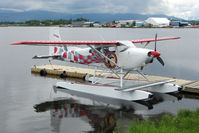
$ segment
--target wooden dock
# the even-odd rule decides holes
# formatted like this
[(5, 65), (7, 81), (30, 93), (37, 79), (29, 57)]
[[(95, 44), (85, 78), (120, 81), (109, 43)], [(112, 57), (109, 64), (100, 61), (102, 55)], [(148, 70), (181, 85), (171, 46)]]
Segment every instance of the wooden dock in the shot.
[(186, 84), (184, 84), (183, 88), (185, 89), (182, 89), (186, 92), (198, 93), (199, 95), (199, 81), (192, 81)]
[[(31, 72), (33, 73), (37, 73), (43, 76), (49, 75), (58, 76), (62, 78), (70, 77), (71, 78), (75, 78), (84, 79), (87, 74), (92, 77), (94, 73), (94, 69), (88, 68), (73, 67), (69, 66), (51, 65), (42, 65), (40, 66), (34, 66), (31, 68)], [(166, 77), (158, 76), (144, 75), (151, 81), (165, 80), (168, 79), (175, 80), (174, 84), (181, 86), (182, 86), (183, 90), (183, 91), (193, 93), (199, 94), (199, 81), (195, 81), (179, 79)], [(125, 77), (128, 79), (145, 80), (140, 74), (136, 74), (130, 73)], [(105, 72), (104, 74), (102, 70), (98, 70), (96, 73), (97, 78), (98, 77), (101, 77), (107, 73)], [(113, 75), (113, 77), (116, 77), (116, 75)]]

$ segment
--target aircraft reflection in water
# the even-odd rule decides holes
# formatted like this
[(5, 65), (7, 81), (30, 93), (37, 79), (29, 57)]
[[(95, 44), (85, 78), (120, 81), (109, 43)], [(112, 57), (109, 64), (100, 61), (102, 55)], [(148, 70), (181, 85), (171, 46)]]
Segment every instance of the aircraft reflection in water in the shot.
[[(49, 102), (43, 103), (35, 106), (35, 108), (37, 112), (46, 111), (50, 109), (51, 121), (52, 130), (55, 132), (61, 132), (61, 125), (65, 123), (64, 122), (68, 123), (64, 120), (68, 119), (70, 121), (76, 120), (76, 124), (71, 127), (68, 127), (63, 130), (68, 130), (67, 128), (79, 128), (80, 131), (89, 131), (108, 132), (112, 132), (114, 129), (116, 125), (116, 120), (115, 116), (119, 116), (119, 111), (110, 110), (105, 108), (100, 107), (96, 107), (88, 105), (84, 105), (76, 103), (71, 103), (72, 101), (74, 102), (74, 100), (70, 99), (66, 100), (64, 100)], [(87, 127), (83, 126), (81, 126), (81, 121), (88, 124)], [(66, 124), (65, 127), (67, 126)]]
[[(158, 94), (158, 93), (154, 95), (153, 99), (147, 102), (140, 101), (136, 102), (126, 102), (119, 100), (103, 98), (98, 96), (92, 97), (88, 95), (76, 93), (74, 97), (74, 93), (68, 92), (64, 89), (64, 91), (62, 89), (54, 88), (55, 92), (59, 91), (66, 92), (66, 99), (61, 99), (60, 101), (57, 97), (54, 101), (49, 101), (39, 104), (35, 105), (36, 112), (44, 112), (50, 110), (51, 120), (52, 131), (54, 132), (71, 131), (75, 131), (72, 129), (76, 128), (80, 131), (111, 132), (115, 129), (117, 124), (121, 125), (121, 130), (132, 122), (132, 120), (139, 119), (143, 119), (143, 115), (136, 115), (133, 111), (140, 110), (145, 110), (152, 109), (152, 106), (149, 106), (149, 104), (157, 104), (162, 102), (166, 100), (170, 100), (174, 101), (180, 99), (180, 97), (168, 94)], [(70, 122), (70, 126), (68, 126)]]

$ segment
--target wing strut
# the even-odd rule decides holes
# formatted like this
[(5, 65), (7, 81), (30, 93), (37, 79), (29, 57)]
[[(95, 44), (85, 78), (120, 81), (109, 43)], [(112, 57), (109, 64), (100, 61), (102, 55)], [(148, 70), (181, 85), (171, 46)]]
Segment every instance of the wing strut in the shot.
[(149, 79), (142, 73), (140, 71), (136, 70), (145, 80), (149, 81)]
[[(125, 77), (130, 71), (125, 72), (124, 73), (123, 68), (121, 68), (115, 72), (114, 71), (110, 69), (110, 70), (113, 72), (107, 75), (104, 75), (103, 78), (96, 78), (96, 71), (97, 71), (95, 66), (93, 77), (89, 78), (91, 77), (88, 77), (87, 80), (92, 82), (92, 84), (98, 84), (96, 83), (103, 84), (102, 81), (103, 80), (104, 80), (108, 77), (114, 74), (117, 76), (118, 76), (120, 85), (119, 84), (120, 88), (123, 88), (123, 80)], [(100, 72), (99, 70), (98, 72)]]
[(123, 88), (123, 69), (121, 67), (120, 72), (120, 87)]

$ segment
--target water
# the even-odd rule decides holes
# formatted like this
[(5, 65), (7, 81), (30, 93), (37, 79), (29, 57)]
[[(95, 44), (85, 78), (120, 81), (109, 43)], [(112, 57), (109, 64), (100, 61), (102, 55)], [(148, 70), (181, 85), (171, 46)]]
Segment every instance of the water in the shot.
[[(31, 132), (40, 132), (44, 133), (55, 132), (72, 132), (95, 131), (106, 132), (113, 130), (117, 124), (121, 125), (121, 129), (125, 129), (132, 120), (141, 119), (148, 117), (156, 117), (164, 113), (169, 113), (174, 115), (181, 109), (189, 109), (194, 110), (199, 108), (199, 100), (186, 95), (180, 100), (172, 95), (156, 96), (157, 102), (150, 111), (147, 107), (133, 102), (133, 107), (128, 108), (125, 106), (121, 107), (117, 105), (107, 105), (105, 102), (95, 101), (95, 99), (87, 99), (60, 92), (55, 93), (52, 86), (61, 79), (48, 78), (32, 75), (29, 68), (33, 65), (49, 64), (47, 60), (32, 60), (31, 58), (35, 55), (44, 55), (48, 53), (48, 47), (16, 46), (7, 45), (13, 42), (25, 40), (48, 40), (48, 34), (49, 28), (37, 27), (0, 27), (0, 77), (0, 112), (0, 132), (9, 133), (13, 133), (18, 132), (22, 133)], [(149, 38), (153, 38), (157, 32), (159, 37), (166, 36), (180, 36), (181, 40), (177, 40), (158, 42), (157, 48), (165, 62), (165, 67), (163, 67), (157, 62), (150, 66), (144, 69), (144, 73), (174, 77), (195, 80), (199, 80), (199, 63), (198, 59), (199, 55), (198, 51), (199, 47), (198, 29), (117, 29), (101, 28), (97, 29), (93, 28), (61, 28), (60, 30), (63, 40), (117, 40)], [(53, 61), (53, 64), (64, 64), (63, 62)], [(148, 48), (155, 48), (152, 42)]]

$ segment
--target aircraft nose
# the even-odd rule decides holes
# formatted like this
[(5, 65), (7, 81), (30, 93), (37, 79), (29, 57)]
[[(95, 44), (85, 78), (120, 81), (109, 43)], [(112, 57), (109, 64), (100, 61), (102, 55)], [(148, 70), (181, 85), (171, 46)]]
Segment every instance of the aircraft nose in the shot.
[(148, 53), (148, 57), (149, 56), (153, 55), (155, 57), (159, 57), (160, 55), (160, 53), (156, 51), (151, 51)]

